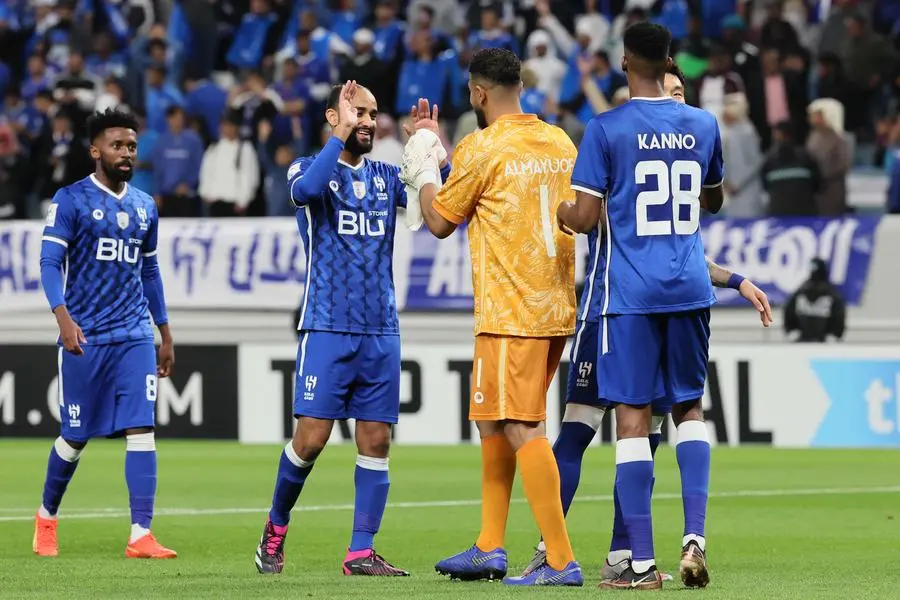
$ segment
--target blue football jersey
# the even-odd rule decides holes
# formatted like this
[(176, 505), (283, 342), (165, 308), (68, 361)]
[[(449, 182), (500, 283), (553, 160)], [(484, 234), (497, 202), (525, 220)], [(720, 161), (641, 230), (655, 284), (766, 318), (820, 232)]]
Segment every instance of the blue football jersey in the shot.
[[(342, 333), (399, 335), (392, 261), (397, 208), (406, 206), (405, 188), (399, 178), (399, 167), (364, 159), (357, 167), (339, 161), (329, 178), (326, 188), (319, 197), (307, 201), (292, 194), (292, 199), (297, 207), (296, 219), (307, 257), (306, 285), (301, 307), (299, 329)], [(288, 177), (291, 189), (313, 161), (314, 156), (297, 159), (289, 168)]]
[(605, 264), (605, 257), (598, 250), (598, 243), (599, 231), (597, 227), (587, 234), (588, 242), (588, 254), (584, 284), (577, 313), (579, 321), (585, 321), (596, 322), (600, 320), (601, 305), (594, 301), (598, 286), (602, 286), (602, 280)]
[(599, 260), (602, 267), (591, 300), (597, 303), (601, 314), (644, 314), (685, 311), (711, 306), (715, 299), (706, 264), (699, 224), (701, 187), (721, 185), (724, 173), (720, 134), (715, 118), (711, 113), (667, 99), (634, 99), (594, 118), (587, 126), (572, 175), (572, 189), (606, 198), (607, 233), (600, 242)]
[(106, 344), (127, 341), (153, 340), (153, 335), (147, 301), (144, 295), (141, 273), (143, 257), (155, 255), (158, 231), (158, 213), (154, 200), (147, 194), (127, 184), (120, 194), (115, 194), (92, 175), (59, 190), (55, 195), (49, 208), (42, 239), (66, 247), (66, 261), (64, 267), (66, 306), (75, 323), (81, 327), (88, 344)]

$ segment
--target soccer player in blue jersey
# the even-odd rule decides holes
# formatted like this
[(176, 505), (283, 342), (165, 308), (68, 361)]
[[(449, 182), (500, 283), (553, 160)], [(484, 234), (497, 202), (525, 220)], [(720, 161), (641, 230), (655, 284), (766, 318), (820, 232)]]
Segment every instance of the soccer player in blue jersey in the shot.
[[(306, 480), (330, 436), (334, 420), (355, 418), (355, 438), (358, 450), (355, 473), (356, 498), (352, 536), (342, 567), (344, 575), (405, 576), (409, 573), (390, 564), (374, 551), (374, 537), (379, 529), (389, 492), (388, 461), (392, 425), (398, 423), (401, 355), (392, 266), (393, 242), (398, 208), (406, 207), (406, 192), (397, 167), (363, 158), (372, 148), (377, 110), (376, 100), (368, 89), (351, 82), (332, 88), (325, 116), (333, 130), (331, 138), (317, 156), (296, 160), (288, 170), (288, 183), (307, 260), (307, 278), (299, 319), (300, 338), (297, 359), (294, 413), (299, 420), (293, 437), (281, 454), (271, 508), (254, 560), (260, 573), (281, 573), (284, 563), (284, 545), (291, 513)], [(438, 127), (435, 120), (426, 120), (418, 126)], [(449, 162), (441, 169), (444, 177), (449, 173)]]
[[(161, 545), (150, 531), (157, 481), (157, 463), (154, 433), (157, 378), (169, 376), (175, 359), (157, 260), (158, 212), (152, 197), (129, 185), (137, 155), (137, 121), (127, 113), (110, 110), (92, 115), (87, 124), (91, 156), (97, 165), (94, 174), (57, 191), (49, 208), (42, 239), (40, 263), (42, 285), (59, 327), (58, 381), (61, 433), (51, 449), (41, 505), (36, 516), (33, 550), (38, 556), (57, 556), (57, 510), (79, 463), (79, 458), (90, 438), (126, 436), (125, 477), (129, 493), (132, 529), (125, 553), (130, 558), (175, 558), (177, 553)], [(150, 315), (162, 338), (157, 360)]]
[(714, 115), (668, 98), (663, 90), (672, 35), (662, 26), (642, 22), (625, 31), (623, 64), (632, 100), (591, 120), (586, 130), (571, 179), (577, 202), (562, 205), (557, 213), (560, 225), (587, 234), (599, 223), (606, 233), (598, 254), (603, 268), (602, 287), (596, 290), (601, 315), (598, 331), (597, 394), (617, 407), (616, 487), (632, 553), (630, 564), (616, 579), (602, 581), (601, 588), (660, 589), (663, 581), (655, 563), (650, 505), (653, 476), (653, 464), (649, 438), (652, 411), (668, 411), (670, 406), (659, 406), (660, 397), (669, 402), (677, 431), (676, 452), (681, 474), (685, 521), (680, 573), (685, 586), (705, 586), (709, 579), (705, 553), (705, 521), (710, 469), (710, 447), (701, 405), (707, 369), (709, 336), (709, 310), (715, 299), (707, 268), (699, 226), (700, 207), (716, 213), (722, 206), (723, 165), (720, 134)]
[[(603, 285), (597, 244), (601, 231), (596, 227), (588, 233), (588, 272), (579, 308), (575, 339), (571, 349), (567, 384), (566, 407), (558, 435), (553, 448), (560, 474), (563, 509), (567, 512), (573, 500), (580, 481), (583, 457), (608, 410), (608, 402), (598, 397), (595, 370), (598, 354), (597, 332), (600, 320), (600, 305), (592, 301), (595, 297), (594, 291)], [(766, 294), (751, 281), (733, 273), (707, 258), (706, 262), (710, 279), (714, 287), (730, 287), (737, 290), (759, 313), (763, 327), (769, 327), (772, 321), (772, 311)], [(614, 521), (609, 553), (602, 570), (603, 579), (615, 579), (629, 566), (631, 557), (630, 543), (623, 519), (618, 495), (614, 493)], [(685, 78), (678, 66), (673, 64), (665, 76), (664, 94), (684, 104)], [(659, 412), (664, 406), (654, 411), (649, 436), (651, 455), (655, 457), (655, 453), (661, 441), (666, 414)], [(534, 557), (524, 571), (528, 573), (544, 563), (546, 554), (543, 540), (537, 546)], [(672, 579), (669, 574), (661, 574), (664, 580)]]

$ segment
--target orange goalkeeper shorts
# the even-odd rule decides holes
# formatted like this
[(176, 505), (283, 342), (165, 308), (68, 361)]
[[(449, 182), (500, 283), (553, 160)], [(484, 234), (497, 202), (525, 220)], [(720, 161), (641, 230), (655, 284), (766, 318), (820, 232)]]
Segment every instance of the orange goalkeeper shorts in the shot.
[(482, 334), (476, 336), (469, 415), (471, 421), (487, 421), (514, 420), (528, 422), (540, 422), (546, 419), (546, 396), (551, 382), (556, 372), (566, 344), (566, 337), (531, 338)]

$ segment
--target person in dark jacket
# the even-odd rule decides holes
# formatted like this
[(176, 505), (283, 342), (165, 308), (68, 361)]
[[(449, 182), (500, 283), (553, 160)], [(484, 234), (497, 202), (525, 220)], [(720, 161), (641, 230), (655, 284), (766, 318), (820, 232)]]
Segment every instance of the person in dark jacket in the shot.
[(763, 185), (769, 196), (768, 215), (780, 217), (785, 216), (816, 216), (818, 212), (815, 195), (818, 189), (820, 176), (817, 164), (803, 146), (797, 144), (793, 136), (793, 127), (789, 121), (785, 121), (773, 127), (773, 145), (768, 154), (762, 170)]
[(829, 267), (823, 259), (813, 259), (811, 267), (811, 276), (789, 299), (785, 307), (784, 325), (786, 334), (799, 333), (796, 342), (826, 342), (829, 335), (841, 340), (845, 332), (846, 320), (846, 303), (841, 293), (829, 280)]

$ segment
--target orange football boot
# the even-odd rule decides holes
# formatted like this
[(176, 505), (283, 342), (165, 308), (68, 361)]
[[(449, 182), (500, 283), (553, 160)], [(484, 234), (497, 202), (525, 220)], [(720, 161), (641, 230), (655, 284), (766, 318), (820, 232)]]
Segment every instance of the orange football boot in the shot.
[(33, 540), (33, 549), (34, 553), (40, 556), (54, 557), (58, 555), (57, 527), (58, 523), (58, 519), (46, 518), (41, 518), (40, 515), (36, 515), (35, 522), (35, 528)]
[(150, 532), (141, 537), (134, 542), (127, 545), (125, 553), (127, 558), (140, 558), (163, 559), (176, 558), (178, 554), (174, 551), (161, 545)]

